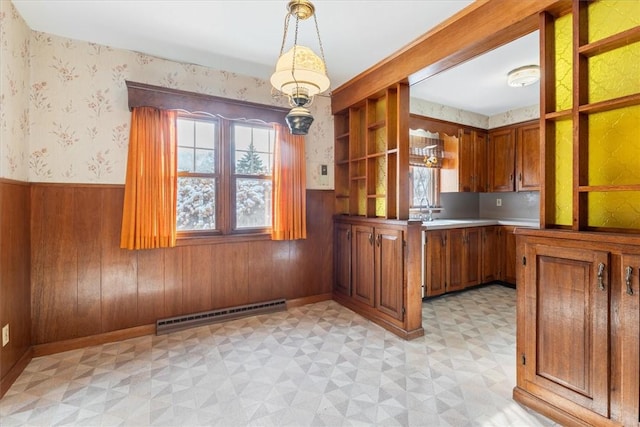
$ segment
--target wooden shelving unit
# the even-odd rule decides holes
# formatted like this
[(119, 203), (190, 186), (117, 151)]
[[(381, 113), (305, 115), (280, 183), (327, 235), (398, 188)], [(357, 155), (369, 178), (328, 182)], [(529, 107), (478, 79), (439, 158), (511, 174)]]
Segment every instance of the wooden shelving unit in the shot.
[[(340, 214), (373, 218), (400, 219), (408, 219), (408, 192), (398, 190), (406, 187), (408, 179), (398, 175), (400, 170), (408, 170), (408, 126), (399, 124), (408, 122), (409, 89), (406, 84), (397, 84), (335, 115), (335, 159), (336, 213)], [(399, 120), (399, 113), (408, 116), (403, 120)]]
[[(606, 9), (614, 6), (602, 1), (574, 1), (571, 16), (557, 19), (549, 14), (541, 18), (541, 33), (542, 65), (545, 70), (546, 83), (542, 92), (541, 114), (544, 123), (542, 127), (544, 184), (541, 196), (541, 221), (544, 228), (567, 228), (577, 231), (593, 230), (606, 231), (640, 232), (640, 224), (631, 219), (631, 212), (640, 208), (640, 171), (638, 157), (633, 155), (638, 145), (637, 129), (640, 122), (640, 88), (637, 71), (625, 73), (618, 69), (636, 70), (631, 63), (640, 51), (640, 26), (634, 12), (621, 19), (612, 20)], [(572, 45), (571, 58), (559, 58), (561, 50), (566, 45), (558, 36), (569, 25)], [(557, 92), (563, 84), (571, 89), (571, 108), (567, 109), (557, 98)], [(571, 172), (571, 200), (566, 200), (566, 195), (557, 190), (569, 168)], [(571, 165), (563, 164), (567, 157), (559, 154), (559, 143), (571, 137)], [(563, 60), (572, 63), (571, 82), (559, 82), (563, 78), (558, 68)], [(559, 205), (571, 204), (571, 217), (558, 215)], [(624, 174), (620, 170), (633, 172)], [(627, 192), (624, 197), (619, 192)]]

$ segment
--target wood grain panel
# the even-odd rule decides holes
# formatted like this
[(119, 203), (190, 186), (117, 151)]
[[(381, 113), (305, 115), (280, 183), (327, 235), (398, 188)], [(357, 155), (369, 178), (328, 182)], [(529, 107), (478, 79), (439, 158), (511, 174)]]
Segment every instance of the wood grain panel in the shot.
[(166, 317), (164, 292), (164, 269), (157, 266), (161, 266), (164, 260), (164, 250), (160, 249), (158, 250), (143, 250), (137, 251), (137, 282), (138, 286), (137, 295), (138, 316), (137, 321), (137, 325), (142, 325), (154, 323), (159, 318)]
[(96, 231), (101, 229), (102, 211), (102, 198), (94, 199), (95, 193), (91, 188), (74, 188), (73, 220), (73, 232), (75, 239), (74, 244), (77, 256), (77, 304), (75, 317), (77, 321), (76, 336), (86, 336), (100, 333), (101, 307), (101, 253), (100, 234)]
[[(199, 312), (208, 310), (212, 308), (212, 279), (214, 275), (218, 276), (222, 275), (218, 268), (220, 264), (217, 257), (213, 257), (212, 246), (198, 246), (184, 247), (183, 252), (183, 302), (186, 312)], [(214, 246), (215, 255), (221, 247)]]
[(29, 197), (30, 191), (29, 184), (5, 180), (0, 180), (0, 326), (10, 324), (10, 342), (5, 346), (0, 348), (0, 398), (5, 392), (31, 358), (30, 347), (31, 341), (30, 282), (30, 256)]
[(331, 262), (333, 191), (307, 191), (308, 239), (293, 242), (262, 240), (224, 241), (165, 249), (130, 251), (119, 248), (121, 217), (124, 192), (123, 186), (50, 184), (34, 184), (32, 195), (32, 264), (33, 344), (37, 345), (108, 333), (153, 323), (160, 318), (280, 298), (293, 299), (329, 294), (331, 287)]
[(101, 274), (102, 280), (101, 294), (102, 312), (102, 331), (107, 332), (131, 327), (136, 325), (138, 317), (137, 312), (137, 252), (119, 248), (120, 240), (123, 200), (123, 188), (105, 188), (100, 190), (103, 202), (103, 214), (101, 230), (102, 258)]
[[(41, 207), (37, 212), (38, 218), (42, 225), (39, 235), (34, 236), (37, 240), (33, 245), (41, 251), (41, 257), (38, 261), (39, 268), (34, 278), (32, 298), (32, 305), (39, 308), (32, 320), (41, 327), (34, 335), (34, 339), (52, 341), (76, 336), (78, 323), (75, 317), (77, 302), (77, 254), (74, 240), (73, 221), (73, 189), (66, 187), (51, 187), (48, 191), (42, 192)], [(55, 321), (56, 318), (66, 319), (62, 322)]]
[(187, 313), (183, 304), (183, 270), (182, 266), (183, 252), (183, 248), (178, 247), (169, 249), (163, 249), (164, 259), (163, 263), (164, 271), (164, 295), (165, 317), (171, 317)]

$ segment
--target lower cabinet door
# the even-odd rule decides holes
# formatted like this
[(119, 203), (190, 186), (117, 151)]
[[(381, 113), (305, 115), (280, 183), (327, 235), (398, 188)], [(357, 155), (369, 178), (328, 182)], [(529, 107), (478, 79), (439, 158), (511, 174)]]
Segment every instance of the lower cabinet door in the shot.
[(424, 263), (425, 279), (425, 294), (429, 297), (443, 294), (446, 290), (447, 266), (446, 246), (447, 244), (447, 230), (435, 230), (426, 232), (426, 242)]
[(373, 307), (374, 303), (374, 231), (373, 227), (354, 225), (352, 229), (353, 238), (352, 247), (352, 298)]
[(524, 354), (518, 355), (519, 363), (524, 364), (524, 388), (530, 392), (566, 411), (584, 419), (593, 414), (609, 418), (610, 351), (609, 346), (609, 253), (571, 247), (548, 246), (540, 244), (526, 244), (525, 249), (525, 307), (527, 320), (524, 329)]
[(620, 337), (622, 358), (620, 371), (623, 426), (640, 426), (640, 292), (640, 255), (630, 255), (622, 254), (622, 260), (620, 306), (621, 332)]
[(404, 290), (403, 251), (403, 231), (392, 229), (376, 228), (375, 272), (376, 288), (376, 306), (379, 311), (396, 319), (403, 320), (404, 305), (403, 288)]

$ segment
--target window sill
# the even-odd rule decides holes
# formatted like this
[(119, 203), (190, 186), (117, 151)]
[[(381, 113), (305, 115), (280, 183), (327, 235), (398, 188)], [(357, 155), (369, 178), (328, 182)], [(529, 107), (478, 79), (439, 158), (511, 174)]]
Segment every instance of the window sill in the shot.
[(209, 245), (225, 243), (252, 242), (250, 241), (267, 241), (271, 240), (271, 233), (252, 233), (250, 234), (237, 234), (217, 235), (195, 236), (190, 236), (178, 237), (176, 243), (176, 247), (202, 245)]

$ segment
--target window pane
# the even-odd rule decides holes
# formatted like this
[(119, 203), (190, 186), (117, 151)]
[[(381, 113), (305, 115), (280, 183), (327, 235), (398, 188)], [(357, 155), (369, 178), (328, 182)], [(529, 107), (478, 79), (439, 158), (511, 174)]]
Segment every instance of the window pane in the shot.
[(178, 177), (177, 218), (177, 231), (200, 230), (212, 230), (216, 229), (215, 207), (216, 207), (216, 180), (213, 178), (202, 178)]
[(210, 121), (196, 121), (196, 143), (197, 147), (202, 148), (207, 148), (211, 149), (215, 148), (216, 126), (216, 122)]
[(255, 126), (234, 124), (234, 137), (235, 159), (236, 174), (257, 175), (270, 175), (272, 170), (275, 131), (271, 127), (261, 126)]
[(193, 147), (195, 139), (194, 136), (194, 130), (193, 121), (184, 119), (178, 118), (177, 123), (177, 132), (178, 144), (182, 146), (186, 146)]
[(215, 173), (215, 151), (211, 150), (195, 149), (196, 157), (196, 162), (195, 171), (198, 173)]
[(194, 153), (193, 149), (189, 148), (178, 147), (178, 171), (193, 172), (194, 167)]
[(265, 179), (236, 179), (236, 226), (238, 229), (243, 228), (262, 228), (271, 227), (271, 208), (272, 186), (271, 180)]

